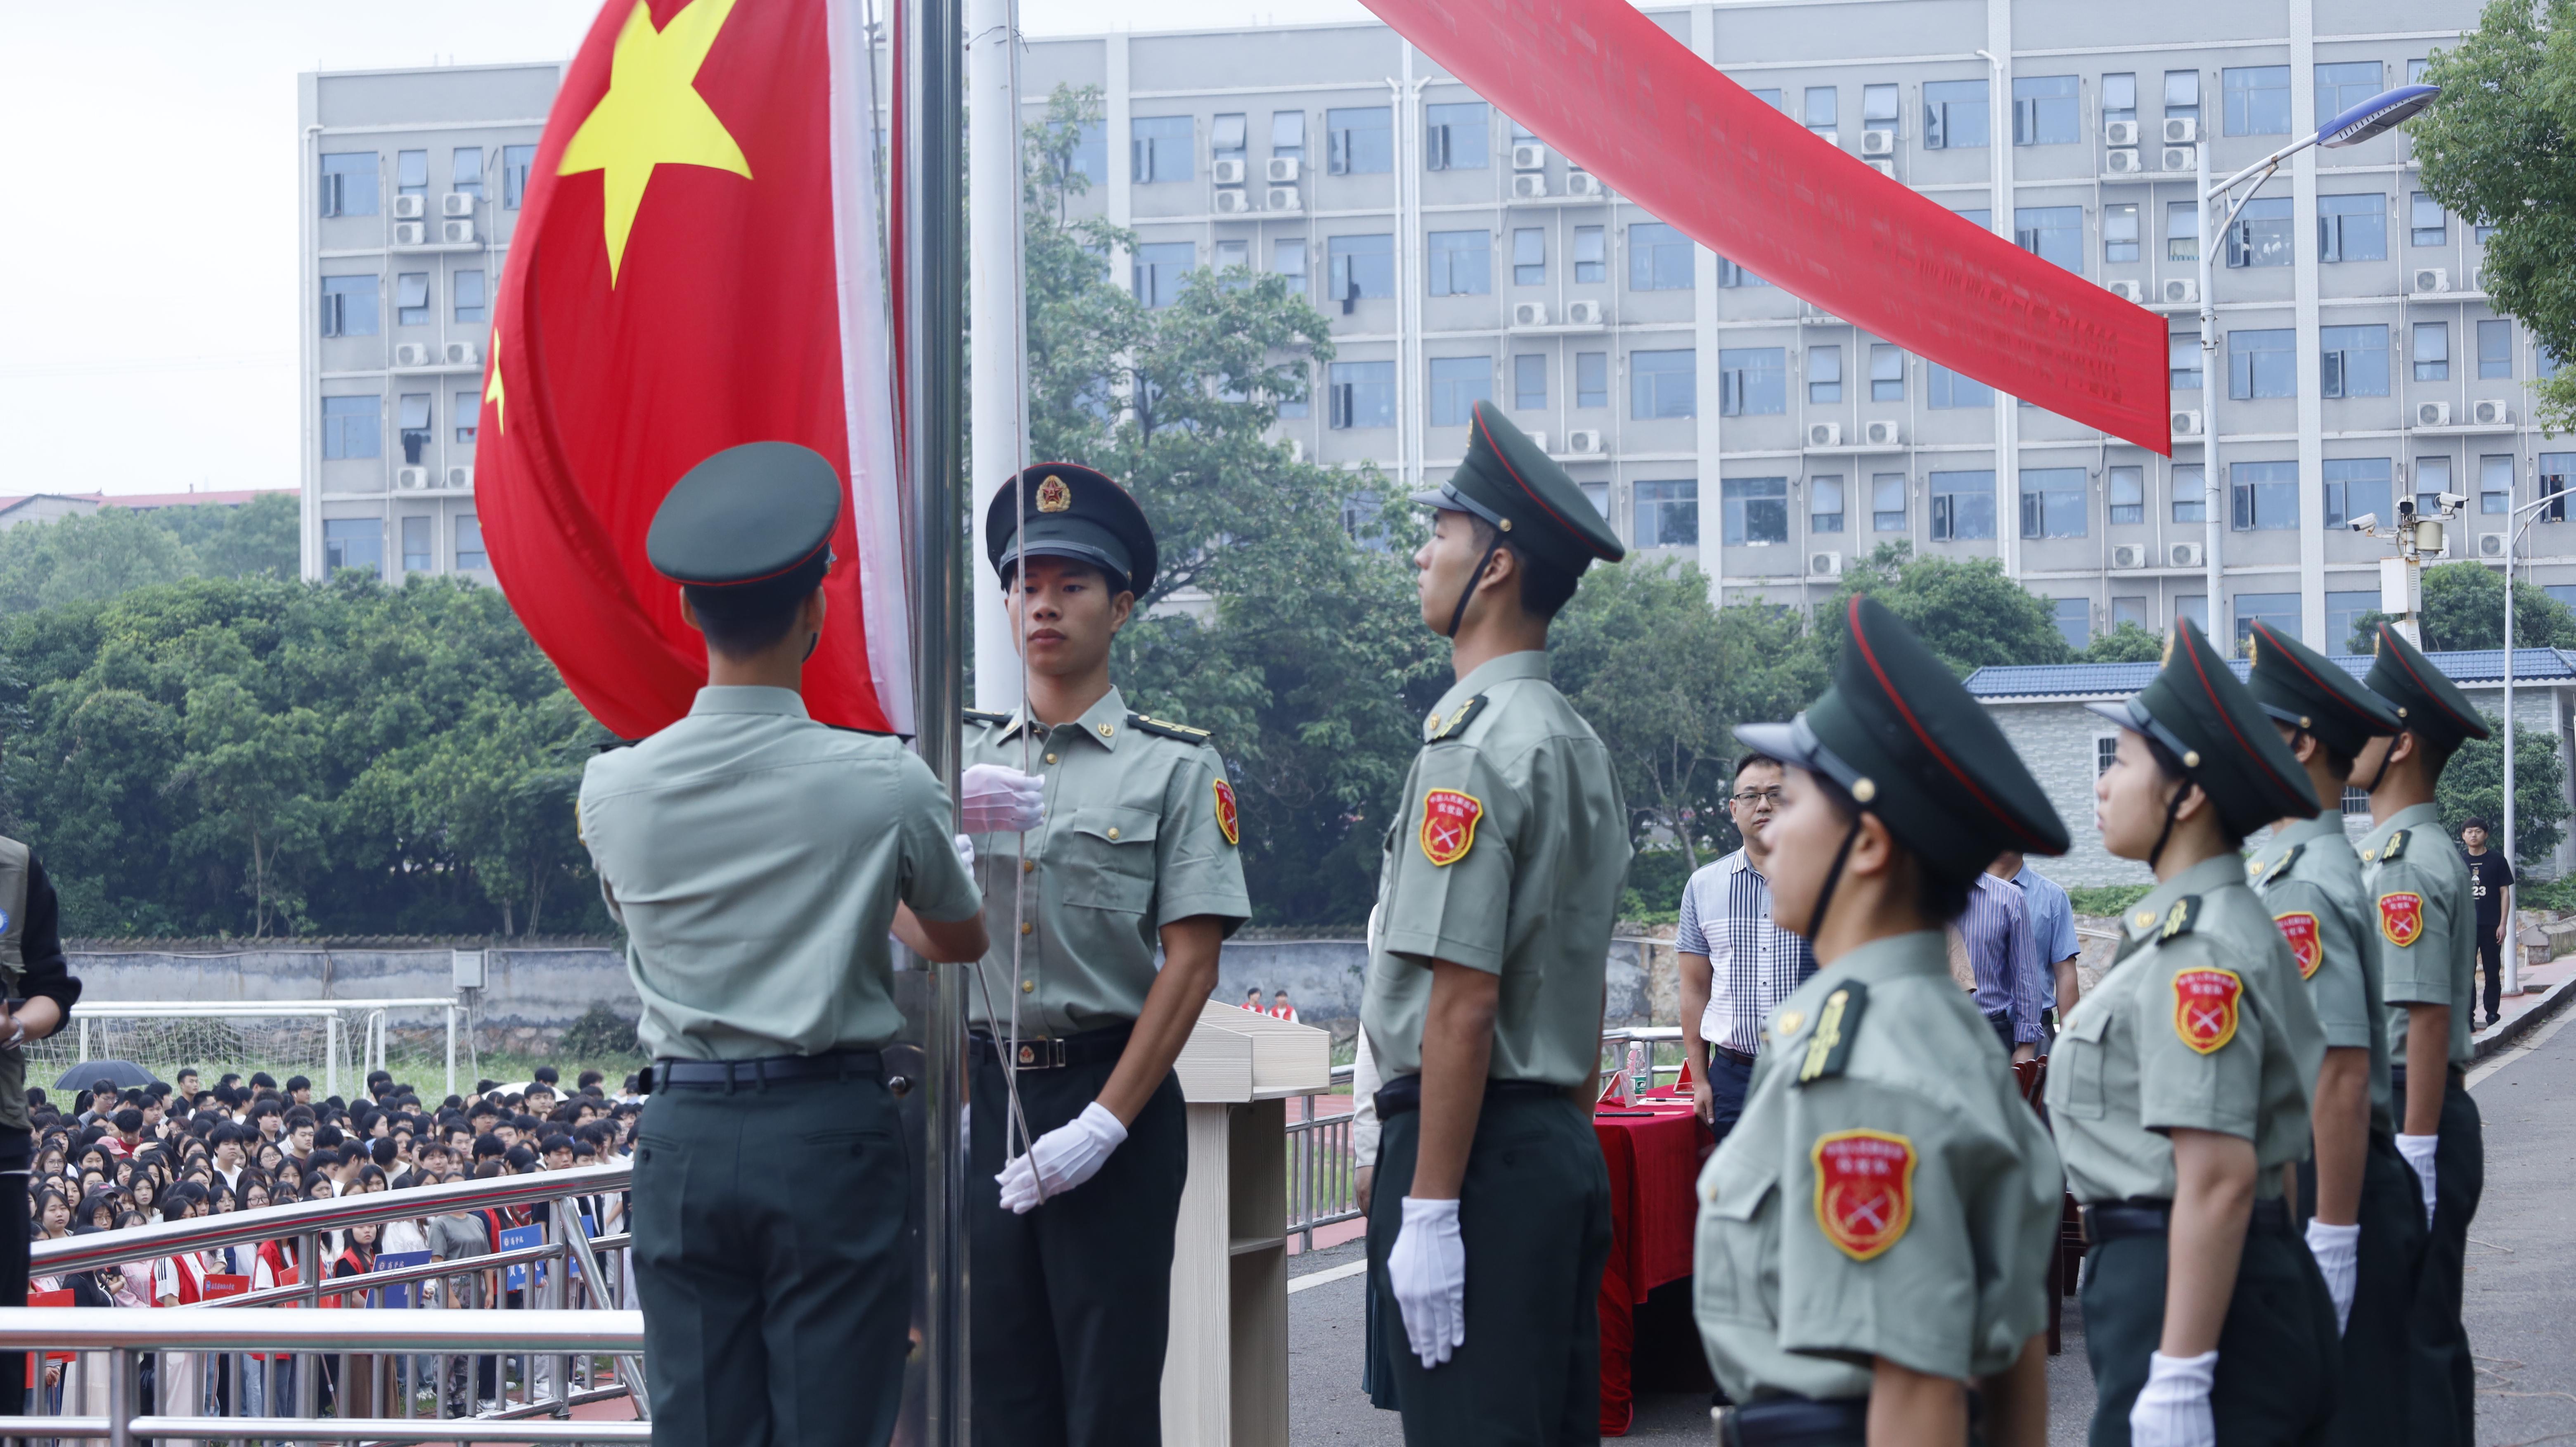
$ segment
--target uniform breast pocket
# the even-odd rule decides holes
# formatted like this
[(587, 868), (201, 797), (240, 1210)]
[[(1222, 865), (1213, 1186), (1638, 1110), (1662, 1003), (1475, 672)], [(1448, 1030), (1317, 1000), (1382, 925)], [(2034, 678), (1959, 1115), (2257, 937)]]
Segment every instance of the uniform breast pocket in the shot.
[(2106, 1039), (2112, 1016), (2109, 1010), (2084, 1011), (2064, 1029), (2051, 1054), (2050, 1068), (2053, 1073), (2062, 1072), (2065, 1089), (2052, 1093), (2051, 1107), (2075, 1118), (2098, 1119), (2106, 1113), (2105, 1071), (2108, 1048)]
[(1064, 900), (1069, 905), (1139, 914), (1150, 906), (1154, 890), (1158, 815), (1148, 810), (1104, 806), (1074, 810), (1059, 827)]
[(1725, 1159), (1723, 1152), (1708, 1165), (1698, 1222), (1697, 1263), (1697, 1295), (1700, 1311), (1727, 1319), (1767, 1323), (1776, 1318), (1769, 1264), (1777, 1260), (1777, 1171), (1746, 1168), (1745, 1163)]

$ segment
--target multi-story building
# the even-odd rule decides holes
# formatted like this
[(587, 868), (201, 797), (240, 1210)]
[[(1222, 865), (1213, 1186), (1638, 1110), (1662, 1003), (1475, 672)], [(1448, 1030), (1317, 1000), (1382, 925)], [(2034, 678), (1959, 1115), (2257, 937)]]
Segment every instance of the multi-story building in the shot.
[[(2177, 613), (2212, 621), (2205, 565), (2205, 428), (2217, 425), (2226, 521), (2221, 629), (2265, 618), (2343, 653), (2353, 616), (2377, 607), (2382, 543), (2342, 526), (2411, 493), (2466, 495), (2448, 556), (2501, 562), (2509, 510), (2576, 479), (2576, 443), (2549, 442), (2528, 421), (2530, 381), (2555, 365), (2478, 290), (2481, 237), (2424, 193), (2406, 136), (2295, 157), (2247, 209), (2213, 269), (2223, 400), (2201, 415), (2195, 147), (2225, 176), (2348, 106), (2408, 79), (2478, 16), (2474, 0), (2189, 0), (2143, 8), (2010, 0), (1731, 0), (1648, 12), (1668, 33), (1848, 156), (2171, 320), (2172, 459), (2024, 405), (1802, 304), (1613, 195), (1381, 25), (1352, 24), (1036, 40), (1022, 65), (1030, 118), (1057, 84), (1102, 88), (1106, 120), (1080, 147), (1091, 209), (1136, 232), (1135, 250), (1112, 259), (1148, 303), (1168, 302), (1190, 269), (1239, 265), (1293, 276), (1333, 321), (1337, 357), (1281, 431), (1326, 464), (1373, 460), (1405, 482), (1442, 475), (1463, 451), (1469, 405), (1490, 397), (1562, 459), (1637, 550), (1695, 560), (1727, 597), (1819, 598), (1843, 568), (1890, 540), (1936, 556), (1990, 557), (2047, 600), (2075, 643), (2127, 620), (2160, 630)], [(2576, 600), (2576, 531), (2556, 506), (2527, 535), (2528, 576)]]
[(393, 583), (414, 572), (491, 578), (474, 507), (473, 472), (490, 311), (561, 65), (547, 64), (306, 73), (299, 77), (299, 162), (303, 179), (301, 375), (303, 572), (315, 579), (338, 567), (368, 567)]

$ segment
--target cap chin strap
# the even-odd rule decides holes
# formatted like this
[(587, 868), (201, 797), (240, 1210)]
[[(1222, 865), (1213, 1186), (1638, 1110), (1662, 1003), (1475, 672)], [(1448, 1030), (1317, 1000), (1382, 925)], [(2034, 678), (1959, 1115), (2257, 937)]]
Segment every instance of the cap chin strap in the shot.
[(2185, 778), (2170, 797), (2164, 811), (2163, 824), (2156, 842), (2145, 861), (2153, 872), (2163, 850), (2167, 845), (2176, 822), (2180, 805), (2187, 794), (2195, 786), (2195, 781)]
[(1463, 616), (1488, 566), (1504, 542), (1504, 534), (1496, 528), (1493, 538), (1471, 573), (1459, 596), (1447, 628), (1443, 630), (1443, 636), (1454, 640), (1463, 620)]
[(1819, 937), (1848, 858), (1861, 827), (1863, 812), (1856, 809), (1851, 822), (1839, 846), (1811, 916), (1806, 936), (1811, 948)]
[(2374, 794), (2381, 785), (2392, 762), (2400, 735), (2392, 735), (2379, 767), (2375, 772), (2372, 781), (2364, 787), (2365, 794)]

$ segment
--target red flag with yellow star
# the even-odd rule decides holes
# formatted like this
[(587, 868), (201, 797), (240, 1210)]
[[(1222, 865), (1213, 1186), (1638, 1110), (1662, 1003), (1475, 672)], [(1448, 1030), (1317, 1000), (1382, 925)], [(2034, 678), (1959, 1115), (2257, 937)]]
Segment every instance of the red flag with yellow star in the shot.
[(677, 589), (648, 565), (645, 534), (668, 488), (696, 462), (728, 446), (767, 439), (801, 443), (832, 461), (849, 486), (827, 582), (828, 622), (805, 676), (806, 706), (820, 721), (875, 731), (911, 731), (911, 677), (892, 430), (890, 339), (877, 225), (872, 82), (863, 32), (849, 0), (609, 0), (568, 69), (538, 149), (498, 294), (480, 432), (477, 490), (491, 561), (514, 608), (586, 707), (620, 737), (639, 738), (685, 714), (706, 673), (702, 637), (682, 620)]

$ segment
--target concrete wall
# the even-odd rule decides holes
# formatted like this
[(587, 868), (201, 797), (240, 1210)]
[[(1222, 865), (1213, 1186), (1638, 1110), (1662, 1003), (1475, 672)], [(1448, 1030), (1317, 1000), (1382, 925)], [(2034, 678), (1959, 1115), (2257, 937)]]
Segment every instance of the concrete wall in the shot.
[[(330, 949), (290, 946), (203, 953), (184, 949), (79, 948), (76, 941), (68, 957), (88, 1001), (293, 1001), (452, 997), (451, 952), (445, 948)], [(486, 983), (474, 1001), (476, 1022), (486, 1030), (560, 1030), (600, 1001), (631, 1020), (639, 1009), (621, 952), (610, 947), (486, 950)]]
[[(1260, 987), (1266, 1004), (1283, 987), (1306, 1024), (1331, 1030), (1338, 1039), (1349, 1039), (1357, 1026), (1367, 967), (1366, 943), (1353, 940), (1231, 941), (1223, 948), (1216, 1000), (1239, 1003), (1248, 988)], [(1609, 954), (1607, 1021), (1614, 1026), (1672, 1022), (1674, 1011), (1670, 941), (1625, 937), (1612, 940)]]

